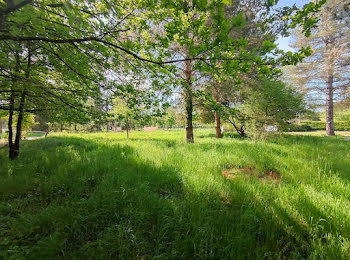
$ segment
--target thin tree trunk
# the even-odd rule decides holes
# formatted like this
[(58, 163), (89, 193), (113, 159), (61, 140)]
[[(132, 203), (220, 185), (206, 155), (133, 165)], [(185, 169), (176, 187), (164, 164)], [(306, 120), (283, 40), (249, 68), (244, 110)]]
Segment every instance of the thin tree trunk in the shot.
[(25, 104), (26, 92), (27, 91), (23, 90), (21, 96), (20, 104), (18, 113), (18, 117), (16, 129), (16, 136), (14, 146), (14, 158), (17, 158), (19, 154), (20, 144), (21, 137), (22, 131), (22, 127), (24, 115), (24, 108)]
[(193, 103), (192, 82), (192, 76), (191, 61), (186, 61), (185, 64), (185, 68), (184, 72), (185, 76), (184, 91), (185, 104), (186, 116), (186, 139), (187, 143), (194, 143), (193, 124)]
[(15, 95), (14, 91), (12, 91), (10, 97), (9, 105), (9, 109), (8, 128), (8, 138), (9, 152), (9, 156), (10, 160), (14, 160), (15, 158), (14, 153), (13, 134), (13, 129), (12, 127), (13, 123), (14, 105), (14, 97)]
[(333, 84), (334, 78), (333, 80), (333, 75), (332, 75), (328, 77), (326, 93), (326, 134), (329, 136), (333, 136), (335, 135), (334, 126), (334, 121), (333, 102)]
[(222, 137), (221, 126), (221, 120), (220, 116), (218, 112), (215, 112), (215, 116), (216, 128), (216, 137), (218, 138), (222, 138), (223, 136)]
[[(335, 135), (334, 126), (334, 122), (333, 101), (333, 94), (334, 90), (333, 86), (334, 80), (334, 73), (335, 61), (333, 56), (331, 55), (327, 57), (328, 62), (327, 63), (328, 71), (329, 69), (328, 74), (326, 92), (326, 132), (327, 136), (333, 136)], [(328, 54), (332, 49), (334, 47), (334, 43), (335, 39), (332, 34), (327, 38), (326, 45), (326, 50)]]
[(127, 122), (126, 126), (127, 136), (127, 140), (129, 137), (129, 124), (128, 115), (127, 117)]
[(235, 123), (233, 120), (228, 119), (228, 120), (232, 125), (235, 129), (238, 134), (242, 137), (247, 137), (244, 129), (244, 125), (241, 125), (240, 129)]
[[(15, 95), (14, 83), (15, 85), (15, 80), (13, 80), (12, 83), (13, 83), (10, 96), (9, 103), (9, 109), (8, 128), (8, 138), (9, 154), (9, 158), (10, 160), (14, 160), (15, 158), (13, 136), (13, 121), (14, 111)], [(20, 60), (19, 54), (16, 52), (15, 51), (16, 62), (16, 66), (15, 71), (18, 72), (19, 72)]]
[[(21, 97), (18, 111), (18, 115), (16, 129), (16, 135), (13, 152), (14, 159), (18, 157), (19, 155), (20, 148), (20, 144), (22, 133), (22, 129), (24, 114), (25, 103), (27, 91), (25, 85), (21, 93)], [(30, 75), (31, 61), (31, 51), (29, 47), (28, 48), (28, 56), (27, 67), (25, 76), (27, 83)]]

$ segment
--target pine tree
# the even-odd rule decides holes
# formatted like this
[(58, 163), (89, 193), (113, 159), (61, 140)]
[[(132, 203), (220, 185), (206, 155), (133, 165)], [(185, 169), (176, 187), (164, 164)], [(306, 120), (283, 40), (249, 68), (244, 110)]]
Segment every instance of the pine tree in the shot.
[(304, 62), (295, 67), (291, 67), (287, 69), (287, 76), (294, 84), (299, 86), (305, 90), (313, 98), (321, 98), (326, 100), (322, 102), (326, 107), (326, 129), (327, 135), (335, 135), (334, 128), (334, 120), (333, 103), (335, 99), (340, 99), (345, 96), (344, 93), (349, 87), (350, 71), (350, 24), (349, 19), (350, 17), (349, 0), (328, 0), (321, 10), (318, 15), (319, 20), (319, 24), (317, 28), (312, 29), (310, 37), (306, 37), (301, 33), (301, 29), (296, 29), (293, 35), (293, 40), (292, 47), (297, 48), (301, 48), (309, 45), (313, 50), (313, 54), (304, 60)]

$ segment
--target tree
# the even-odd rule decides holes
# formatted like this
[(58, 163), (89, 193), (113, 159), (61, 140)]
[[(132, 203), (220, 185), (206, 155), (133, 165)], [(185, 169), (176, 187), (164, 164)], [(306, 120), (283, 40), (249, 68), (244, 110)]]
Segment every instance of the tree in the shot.
[[(215, 113), (219, 113), (223, 120), (231, 124), (238, 134), (242, 137), (250, 136), (257, 137), (261, 137), (266, 131), (268, 126), (275, 126), (282, 130), (288, 123), (288, 121), (296, 117), (296, 115), (304, 111), (303, 95), (281, 81), (265, 79), (247, 79), (238, 86), (232, 85), (232, 82), (222, 82), (219, 87), (220, 91), (220, 95), (219, 99), (211, 96), (212, 91), (202, 94), (204, 106)], [(217, 83), (211, 87), (218, 87)]]
[(164, 89), (156, 90), (157, 87), (152, 85), (152, 83), (146, 76), (135, 73), (133, 74), (129, 73), (128, 75), (124, 75), (119, 79), (114, 81), (113, 99), (112, 104), (110, 104), (109, 114), (113, 116), (112, 122), (126, 129), (128, 138), (129, 134), (129, 129), (137, 127), (142, 127), (146, 125), (155, 123), (162, 115), (164, 115), (169, 105), (166, 101), (167, 97)]
[(156, 122), (159, 126), (169, 128), (173, 128), (177, 126), (176, 113), (176, 111), (174, 107), (169, 107), (165, 112), (163, 116)]
[[(19, 153), (23, 117), (25, 113), (36, 113), (46, 118), (50, 121), (86, 122), (93, 118), (99, 118), (103, 116), (103, 109), (94, 109), (105, 105), (104, 95), (110, 88), (106, 79), (108, 71), (112, 64), (124, 69), (137, 66), (142, 62), (149, 60), (146, 52), (141, 57), (129, 50), (139, 51), (141, 47), (141, 40), (130, 36), (130, 32), (140, 32), (150, 26), (143, 22), (142, 17), (147, 12), (140, 12), (144, 4), (127, 1), (79, 1), (54, 4), (49, 4), (45, 1), (21, 1), (17, 2), (6, 0), (1, 7), (0, 56), (0, 71), (1, 81), (0, 100), (3, 100), (0, 109), (9, 111), (9, 157), (14, 160)], [(13, 140), (13, 116), (15, 112), (19, 112), (15, 140)]]
[(128, 103), (124, 100), (120, 98), (115, 98), (113, 102), (113, 107), (110, 113), (114, 118), (114, 123), (123, 128), (126, 129), (127, 137), (128, 139), (129, 137), (129, 132), (130, 128), (135, 126), (136, 116), (133, 112), (128, 106)]
[[(163, 44), (162, 48), (167, 49), (163, 53), (170, 58), (169, 62), (183, 62), (169, 69), (178, 78), (172, 83), (179, 85), (182, 93), (183, 103), (186, 116), (186, 142), (194, 143), (193, 128), (193, 121), (194, 93), (207, 81), (213, 79), (220, 79), (230, 77), (234, 80), (239, 79), (240, 74), (253, 69), (266, 77), (279, 73), (277, 65), (295, 64), (309, 53), (309, 48), (301, 48), (298, 53), (286, 53), (276, 49), (271, 32), (275, 26), (276, 19), (272, 19), (268, 14), (273, 1), (258, 1), (261, 5), (256, 9), (256, 1), (226, 1), (222, 0), (196, 1), (183, 0), (179, 1), (161, 1), (160, 12), (161, 20), (154, 36)], [(317, 4), (307, 4), (303, 10), (292, 9), (281, 12), (284, 16), (281, 20), (292, 21), (290, 27), (300, 23), (303, 24), (306, 33), (313, 26), (316, 21), (311, 19), (312, 13), (317, 12), (324, 2), (324, 0)], [(250, 17), (251, 11), (246, 9), (244, 5), (255, 6), (254, 10), (266, 19), (256, 25), (261, 27), (262, 37), (256, 37), (252, 40), (240, 34), (238, 38), (230, 37), (231, 33), (244, 24), (247, 17)], [(293, 11), (295, 15), (291, 20), (289, 16)], [(231, 15), (226, 14), (231, 7)], [(252, 27), (246, 29), (252, 30)]]
[(259, 137), (260, 137), (267, 131), (269, 126), (274, 126), (280, 129), (284, 129), (288, 123), (288, 121), (295, 118), (299, 114), (305, 111), (302, 94), (281, 81), (271, 80), (265, 80), (260, 80), (258, 86), (255, 87), (253, 91), (249, 91), (247, 100), (242, 104), (240, 109), (246, 116), (247, 133)]
[[(18, 1), (6, 0), (1, 2), (0, 11), (0, 46), (2, 51), (0, 55), (1, 97), (2, 102), (0, 109), (9, 110), (9, 157), (14, 160), (19, 154), (23, 117), (26, 112), (36, 113), (53, 121), (75, 121), (88, 122), (92, 117), (99, 118), (106, 112), (106, 102), (104, 98), (111, 89), (108, 78), (109, 70), (132, 71), (145, 69), (159, 75), (175, 73), (173, 64), (184, 63), (184, 77), (180, 81), (183, 87), (187, 114), (187, 140), (193, 143), (193, 127), (192, 123), (194, 71), (218, 71), (228, 74), (254, 64), (264, 73), (268, 73), (272, 60), (265, 55), (273, 49), (271, 43), (265, 41), (259, 50), (250, 52), (245, 50), (246, 42), (242, 40), (228, 40), (227, 34), (232, 27), (239, 26), (244, 20), (240, 13), (232, 21), (224, 17), (224, 7), (230, 2), (222, 0), (200, 1), (169, 1), (165, 0), (137, 1), (124, 0), (114, 1), (84, 0), (59, 3), (51, 3), (41, 0), (37, 1), (27, 0)], [(183, 49), (184, 56), (179, 58), (168, 49), (172, 42)], [(15, 141), (13, 138), (13, 115), (18, 112)], [(289, 60), (299, 59), (299, 54), (287, 55)], [(309, 8), (307, 13), (314, 12), (314, 8)], [(302, 13), (297, 19), (306, 15)]]
[(343, 94), (349, 86), (350, 61), (350, 25), (348, 21), (350, 17), (349, 1), (337, 0), (329, 0), (322, 8), (318, 15), (319, 19), (319, 24), (317, 28), (313, 28), (310, 37), (306, 37), (301, 33), (301, 29), (296, 30), (293, 35), (295, 39), (291, 46), (295, 48), (300, 48), (306, 45), (310, 45), (313, 50), (312, 55), (304, 60), (304, 62), (295, 67), (290, 67), (286, 72), (290, 81), (304, 89), (309, 94), (314, 97), (318, 94), (323, 99), (325, 99), (326, 111), (326, 129), (327, 135), (334, 135), (334, 107), (333, 103), (335, 99), (341, 99), (346, 96)]
[[(240, 13), (244, 15), (244, 22), (241, 26), (232, 28), (229, 34), (229, 37), (234, 40), (239, 39), (244, 39), (249, 43), (245, 47), (249, 52), (253, 52), (261, 46), (266, 41), (274, 41), (278, 32), (278, 27), (271, 24), (268, 29), (261, 26), (269, 16), (269, 10), (271, 6), (265, 1), (232, 1), (235, 3), (225, 7), (225, 16), (229, 19), (233, 19)], [(236, 78), (232, 77), (222, 80), (215, 79), (215, 74), (214, 77), (210, 82), (206, 90), (211, 92), (213, 98), (217, 104), (222, 104), (224, 100), (231, 96), (231, 101), (234, 94), (237, 93), (237, 82), (242, 81), (242, 73), (246, 77), (249, 73), (251, 77), (256, 76), (256, 71), (254, 67), (250, 72), (246, 69), (248, 68), (237, 71), (241, 76)], [(220, 107), (216, 106), (214, 110), (214, 114), (216, 134), (216, 138), (222, 138), (221, 125), (221, 120)], [(244, 135), (243, 125), (239, 128), (234, 124), (237, 131)], [(231, 125), (233, 122), (231, 119)]]

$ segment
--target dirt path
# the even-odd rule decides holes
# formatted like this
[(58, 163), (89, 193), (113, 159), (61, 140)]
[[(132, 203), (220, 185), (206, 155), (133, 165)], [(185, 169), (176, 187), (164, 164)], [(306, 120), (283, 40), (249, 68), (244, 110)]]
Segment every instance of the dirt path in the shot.
[[(0, 139), (0, 148), (5, 147), (3, 146), (7, 146), (7, 139)], [(35, 140), (43, 138), (44, 137), (28, 137), (25, 139), (21, 139), (24, 140)]]

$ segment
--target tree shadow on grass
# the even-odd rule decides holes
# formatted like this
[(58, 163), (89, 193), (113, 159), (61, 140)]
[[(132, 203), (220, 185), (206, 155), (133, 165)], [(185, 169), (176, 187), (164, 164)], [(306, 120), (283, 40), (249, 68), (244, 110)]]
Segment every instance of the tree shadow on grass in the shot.
[[(0, 228), (4, 233), (4, 239), (0, 239), (0, 248), (15, 258), (20, 256), (43, 257), (85, 254), (81, 247), (91, 248), (90, 244), (98, 245), (100, 240), (103, 241), (104, 234), (113, 231), (115, 242), (119, 241), (125, 243), (118, 248), (113, 243), (113, 255), (136, 256), (149, 251), (149, 247), (153, 240), (151, 231), (155, 229), (158, 221), (158, 210), (176, 198), (182, 198), (182, 184), (178, 173), (167, 167), (160, 168), (139, 160), (133, 149), (129, 146), (111, 145), (103, 145), (90, 141), (78, 138), (49, 138), (23, 145), (21, 157), (15, 162), (9, 162), (0, 171), (3, 181), (0, 186), (1, 212), (3, 223)], [(7, 175), (10, 170), (12, 175)]]
[(98, 141), (67, 137), (61, 138), (55, 137), (24, 144), (21, 157), (17, 161), (6, 164), (0, 171), (3, 180), (0, 187), (0, 233), (5, 234), (0, 241), (0, 248), (4, 255), (14, 258), (80, 258), (84, 257), (97, 259), (122, 258), (136, 259), (141, 258), (267, 258), (290, 257), (292, 253), (307, 256), (307, 249), (278, 221), (275, 213), (269, 208), (267, 203), (258, 199), (257, 195), (240, 182), (227, 182), (223, 179), (223, 190), (209, 189), (204, 186), (198, 190), (183, 181), (182, 174), (169, 166), (156, 166), (152, 162), (142, 160), (134, 149), (129, 146), (112, 143), (99, 144)]
[[(279, 193), (275, 192), (273, 184), (269, 192), (265, 189), (250, 188), (250, 183), (246, 179), (236, 180), (227, 182), (231, 185), (235, 192), (239, 194), (238, 197), (245, 200), (241, 205), (246, 204), (253, 212), (254, 217), (258, 219), (259, 225), (256, 227), (261, 245), (257, 244), (256, 250), (275, 259), (306, 259), (310, 258), (325, 259), (349, 259), (350, 255), (349, 251), (349, 247), (346, 241), (350, 239), (349, 225), (339, 225), (339, 221), (347, 221), (339, 216), (335, 218), (321, 207), (315, 205), (314, 201), (315, 197), (310, 197), (310, 195), (302, 191), (298, 192), (298, 196), (292, 200), (284, 201), (278, 199)], [(249, 222), (254, 225), (254, 220)], [(343, 243), (341, 239), (345, 239)], [(267, 185), (261, 183), (260, 185)]]

